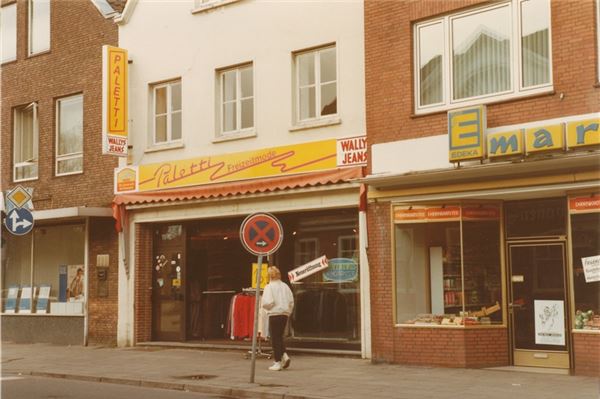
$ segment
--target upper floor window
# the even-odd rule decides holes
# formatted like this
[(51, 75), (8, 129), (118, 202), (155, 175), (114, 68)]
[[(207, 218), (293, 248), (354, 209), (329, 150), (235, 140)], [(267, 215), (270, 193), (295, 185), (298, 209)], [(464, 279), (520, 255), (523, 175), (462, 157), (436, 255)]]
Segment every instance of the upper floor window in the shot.
[(36, 102), (14, 110), (14, 148), (13, 181), (19, 181), (36, 179), (38, 176), (38, 129), (37, 106)]
[(29, 0), (28, 4), (29, 22), (28, 26), (29, 50), (29, 55), (46, 51), (50, 49), (50, 0)]
[(57, 100), (57, 132), (56, 155), (56, 176), (80, 173), (83, 171), (83, 95), (77, 95)]
[(226, 70), (219, 73), (220, 91), (220, 130), (222, 134), (228, 134), (254, 128), (254, 105), (253, 82), (253, 65), (246, 65), (238, 68)]
[(315, 50), (296, 54), (295, 58), (296, 80), (296, 118), (298, 122), (316, 119), (337, 114), (337, 73), (336, 50), (336, 46), (331, 46)]
[(153, 100), (153, 144), (157, 145), (180, 141), (182, 137), (182, 117), (181, 80), (159, 84), (152, 86)]
[(465, 12), (454, 14), (417, 24), (414, 28), (415, 48), (415, 100), (417, 113), (421, 113), (478, 103), (495, 101), (549, 90), (552, 86), (550, 46), (550, 5), (548, 0), (513, 0)]
[(6, 62), (16, 60), (16, 3), (9, 5), (5, 6), (0, 9), (0, 33), (1, 37), (0, 48), (0, 62)]

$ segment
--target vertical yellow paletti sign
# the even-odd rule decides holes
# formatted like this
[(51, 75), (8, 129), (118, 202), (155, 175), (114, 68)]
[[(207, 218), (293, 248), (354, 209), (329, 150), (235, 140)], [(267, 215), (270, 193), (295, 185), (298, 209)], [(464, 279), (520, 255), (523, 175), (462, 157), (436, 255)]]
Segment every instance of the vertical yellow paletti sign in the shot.
[(466, 160), (483, 159), (485, 148), (485, 142), (484, 137), (486, 126), (485, 106), (477, 106), (468, 108), (450, 111), (448, 113), (449, 154), (449, 158), (450, 162), (458, 162)]
[(127, 50), (115, 47), (104, 45), (103, 51), (103, 154), (107, 154), (121, 156), (127, 156), (128, 142), (128, 59)]

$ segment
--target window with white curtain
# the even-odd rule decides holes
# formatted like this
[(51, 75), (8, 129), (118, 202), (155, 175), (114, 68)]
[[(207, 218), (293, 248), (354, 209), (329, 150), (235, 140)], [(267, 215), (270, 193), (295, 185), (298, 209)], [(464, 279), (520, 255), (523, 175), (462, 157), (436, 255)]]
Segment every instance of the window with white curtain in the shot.
[(182, 89), (180, 80), (158, 84), (152, 86), (153, 110), (153, 144), (158, 145), (181, 141), (182, 137)]
[(83, 172), (83, 95), (77, 95), (57, 100), (56, 111), (57, 115), (56, 174), (58, 176)]
[(14, 153), (13, 178), (14, 182), (28, 180), (37, 179), (38, 175), (38, 127), (37, 106), (36, 102), (29, 105), (15, 109), (14, 114)]
[(415, 50), (415, 101), (417, 114), (480, 103), (491, 102), (551, 90), (552, 86), (551, 67), (550, 22), (550, 0), (511, 0), (415, 24), (414, 28)]
[(0, 33), (1, 37), (0, 46), (0, 59), (2, 63), (15, 60), (16, 58), (16, 42), (17, 44), (16, 35), (17, 34), (16, 27), (16, 3), (2, 7), (0, 10)]
[(296, 54), (295, 58), (296, 78), (296, 102), (297, 106), (296, 113), (298, 122), (303, 121), (316, 119), (337, 114), (337, 72), (336, 49), (335, 45), (323, 48)]
[(253, 75), (253, 65), (249, 64), (240, 67), (219, 72), (220, 94), (220, 130), (221, 134), (226, 135), (248, 130), (254, 128), (254, 106)]
[(29, 29), (28, 33), (29, 43), (29, 47), (28, 51), (30, 55), (50, 50), (50, 0), (29, 0), (28, 5), (29, 24), (28, 25)]

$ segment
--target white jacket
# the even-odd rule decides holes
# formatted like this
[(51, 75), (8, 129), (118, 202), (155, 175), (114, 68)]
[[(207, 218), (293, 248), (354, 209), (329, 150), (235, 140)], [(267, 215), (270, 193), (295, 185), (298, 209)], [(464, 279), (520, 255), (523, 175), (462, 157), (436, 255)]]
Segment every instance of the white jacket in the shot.
[(261, 301), (261, 305), (267, 312), (268, 316), (281, 315), (290, 315), (294, 306), (294, 300), (293, 295), (289, 287), (280, 280), (273, 280), (265, 286)]

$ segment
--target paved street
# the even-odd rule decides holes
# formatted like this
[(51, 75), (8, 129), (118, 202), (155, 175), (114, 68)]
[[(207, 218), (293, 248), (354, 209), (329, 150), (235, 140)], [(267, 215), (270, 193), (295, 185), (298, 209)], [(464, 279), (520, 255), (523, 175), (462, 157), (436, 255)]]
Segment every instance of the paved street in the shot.
[(167, 399), (218, 399), (223, 397), (191, 392), (185, 392), (173, 390), (141, 387), (119, 384), (112, 384), (96, 382), (25, 376), (21, 377), (15, 376), (3, 376), (0, 380), (2, 385), (1, 390), (1, 399), (74, 399), (78, 398), (93, 399)]
[(599, 378), (509, 371), (412, 367), (385, 364), (375, 365), (363, 359), (293, 354), (291, 369), (280, 372), (268, 372), (270, 361), (263, 358), (257, 361), (256, 384), (249, 384), (250, 361), (245, 359), (241, 351), (212, 351), (193, 349), (135, 348), (112, 348), (71, 346), (67, 347), (42, 344), (29, 345), (4, 343), (2, 347), (2, 373), (66, 378), (111, 383), (133, 384), (143, 387), (169, 388), (175, 390), (188, 390), (224, 396), (277, 399), (304, 398), (368, 398), (372, 399), (395, 398), (413, 398), (515, 399), (519, 398), (536, 399), (600, 398)]

